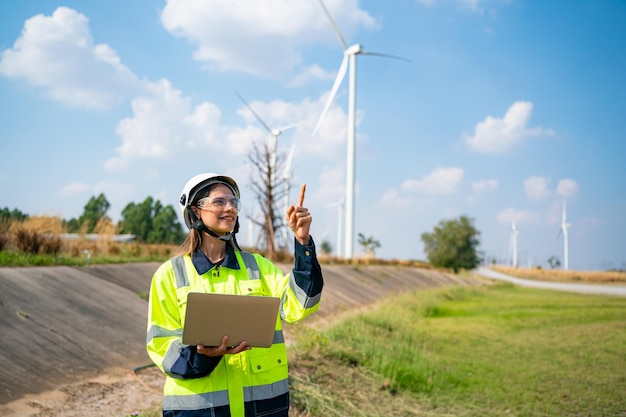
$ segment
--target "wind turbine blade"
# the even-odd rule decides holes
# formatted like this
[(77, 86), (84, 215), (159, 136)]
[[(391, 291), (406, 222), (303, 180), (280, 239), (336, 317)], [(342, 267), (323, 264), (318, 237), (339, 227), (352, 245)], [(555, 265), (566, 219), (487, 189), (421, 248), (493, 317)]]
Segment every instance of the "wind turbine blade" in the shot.
[(335, 23), (329, 12), (326, 7), (322, 0), (318, 0), (330, 22), (340, 41), (344, 49), (344, 50), (348, 48), (348, 44), (347, 43), (343, 37), (338, 27)]
[(314, 136), (317, 132), (321, 123), (329, 109), (329, 108), (332, 103), (340, 85), (344, 78), (347, 70), (348, 60), (348, 56), (345, 54), (343, 59), (336, 78), (330, 93), (329, 97), (317, 123), (314, 130), (313, 134)]
[(377, 56), (394, 59), (411, 63), (413, 62), (409, 59), (399, 56), (390, 54), (374, 52), (364, 51), (361, 52), (362, 55), (368, 55)]
[(237, 95), (244, 104), (250, 111), (266, 130), (271, 134), (273, 134), (272, 130), (261, 118), (238, 92), (236, 92)]
[(296, 122), (298, 123), (294, 123), (283, 126), (277, 129), (276, 130), (281, 133), (285, 131), (296, 127), (302, 123), (303, 122)]

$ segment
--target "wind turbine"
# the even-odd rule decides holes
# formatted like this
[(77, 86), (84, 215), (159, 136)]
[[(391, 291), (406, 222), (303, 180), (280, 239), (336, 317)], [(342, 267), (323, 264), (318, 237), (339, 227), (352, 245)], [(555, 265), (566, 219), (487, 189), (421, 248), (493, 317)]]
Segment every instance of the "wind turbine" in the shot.
[[(276, 184), (277, 156), (277, 138), (285, 131), (295, 127), (300, 123), (295, 123), (274, 129), (270, 128), (265, 122), (254, 110), (247, 102), (240, 93), (236, 92), (236, 93), (239, 98), (258, 121), (269, 133), (268, 148), (270, 159), (269, 166), (270, 164), (270, 189), (273, 189)], [(287, 229), (286, 231), (286, 224), (284, 228), (285, 230), (283, 236), (285, 247), (287, 246), (288, 238)], [(293, 154), (293, 144), (289, 159), (287, 169), (286, 171), (290, 169), (291, 161)], [(286, 199), (285, 204), (287, 204), (289, 196), (289, 185), (287, 180), (286, 191)], [(283, 177), (287, 174), (290, 179), (290, 174), (285, 173)]]
[(564, 256), (563, 269), (568, 271), (568, 233), (567, 229), (571, 226), (567, 223), (566, 212), (566, 201), (564, 198), (563, 203), (562, 215), (561, 228), (561, 232), (563, 236), (564, 244)]
[(270, 153), (270, 166), (272, 170), (271, 173), (271, 185), (273, 186), (275, 182), (275, 176), (277, 152), (277, 141), (278, 137), (285, 131), (295, 127), (299, 124), (297, 123), (290, 124), (279, 128), (272, 129), (263, 120), (253, 109), (246, 101), (240, 93), (236, 92), (236, 93), (239, 98), (255, 117), (263, 127), (267, 130), (269, 134), (268, 145), (268, 149)]
[(518, 261), (517, 257), (518, 253), (517, 240), (518, 233), (519, 233), (516, 227), (516, 223), (517, 222), (513, 221), (511, 227), (511, 232), (510, 249), (512, 257), (512, 266), (516, 269), (518, 265)]
[(343, 213), (344, 203), (343, 199), (337, 203), (331, 205), (328, 207), (337, 207), (338, 211), (337, 228), (337, 243), (336, 256), (341, 259), (342, 234), (343, 236)]
[(318, 0), (330, 22), (340, 41), (344, 49), (344, 56), (330, 94), (316, 126), (314, 130), (314, 136), (318, 129), (321, 123), (334, 99), (338, 89), (342, 82), (349, 67), (348, 127), (346, 172), (346, 204), (345, 257), (351, 259), (353, 255), (354, 233), (354, 217), (355, 173), (355, 148), (356, 126), (356, 55), (371, 55), (380, 56), (408, 61), (404, 58), (381, 53), (365, 51), (361, 45), (357, 43), (349, 47), (342, 35), (322, 0)]

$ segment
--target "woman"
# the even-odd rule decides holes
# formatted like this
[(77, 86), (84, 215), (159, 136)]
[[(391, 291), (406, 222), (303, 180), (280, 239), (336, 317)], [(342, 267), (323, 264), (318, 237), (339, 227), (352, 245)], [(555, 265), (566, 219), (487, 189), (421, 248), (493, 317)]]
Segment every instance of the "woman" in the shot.
[[(227, 176), (210, 173), (193, 176), (184, 187), (178, 204), (189, 233), (176, 256), (161, 265), (152, 278), (149, 301), (147, 347), (150, 358), (167, 375), (164, 386), (163, 417), (220, 416), (244, 417), (259, 416), (276, 417), (288, 416), (289, 399), (286, 349), (282, 333), (281, 320), (290, 323), (298, 322), (318, 310), (323, 284), (321, 269), (316, 257), (314, 242), (309, 233), (312, 220), (307, 208), (303, 207), (305, 184), (301, 188), (298, 205), (288, 207), (287, 222), (294, 235), (294, 266), (291, 274), (286, 275), (270, 261), (258, 254), (253, 254), (240, 250), (235, 237), (239, 227), (240, 191), (235, 181)], [(281, 307), (276, 323), (274, 340), (271, 348), (253, 348), (243, 341), (232, 347), (226, 334), (220, 346), (182, 345), (183, 325), (188, 292), (209, 292), (271, 296), (281, 298)]]

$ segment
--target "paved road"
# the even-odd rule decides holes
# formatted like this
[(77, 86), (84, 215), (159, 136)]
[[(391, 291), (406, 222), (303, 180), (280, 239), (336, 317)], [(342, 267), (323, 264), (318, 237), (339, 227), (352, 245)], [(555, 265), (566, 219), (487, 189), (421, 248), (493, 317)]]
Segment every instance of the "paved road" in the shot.
[(490, 269), (485, 267), (480, 267), (475, 271), (480, 275), (488, 278), (506, 281), (522, 286), (529, 287), (556, 290), (589, 294), (602, 294), (626, 297), (626, 286), (618, 286), (590, 284), (580, 284), (553, 282), (548, 282), (524, 279), (510, 276)]

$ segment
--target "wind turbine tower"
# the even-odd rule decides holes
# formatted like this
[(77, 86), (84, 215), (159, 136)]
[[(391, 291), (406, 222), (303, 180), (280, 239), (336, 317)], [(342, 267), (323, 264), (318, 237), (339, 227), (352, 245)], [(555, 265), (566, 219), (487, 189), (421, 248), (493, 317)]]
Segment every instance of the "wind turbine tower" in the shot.
[(352, 258), (353, 254), (354, 236), (354, 214), (355, 184), (355, 161), (356, 147), (355, 143), (356, 133), (356, 55), (371, 55), (380, 56), (408, 61), (404, 58), (386, 54), (365, 51), (359, 43), (349, 46), (346, 42), (322, 0), (318, 0), (330, 22), (340, 41), (344, 49), (343, 58), (337, 76), (335, 80), (328, 99), (314, 130), (314, 135), (333, 101), (338, 89), (344, 78), (349, 66), (349, 89), (348, 112), (348, 128), (346, 172), (346, 188), (345, 211), (346, 216), (345, 235), (345, 258)]
[(561, 226), (561, 230), (563, 237), (564, 243), (563, 270), (568, 270), (568, 259), (569, 255), (568, 250), (568, 229), (571, 224), (567, 223), (566, 206), (566, 201), (564, 198), (563, 202), (562, 217)]
[(518, 240), (517, 242), (519, 232), (518, 231), (516, 227), (516, 223), (517, 222), (513, 221), (511, 227), (511, 234), (510, 247), (512, 259), (512, 266), (517, 269), (518, 263), (518, 244), (517, 246)]
[(343, 227), (343, 214), (344, 202), (342, 199), (340, 202), (330, 205), (330, 207), (337, 207), (338, 211), (337, 226), (337, 241), (336, 256), (341, 259)]

